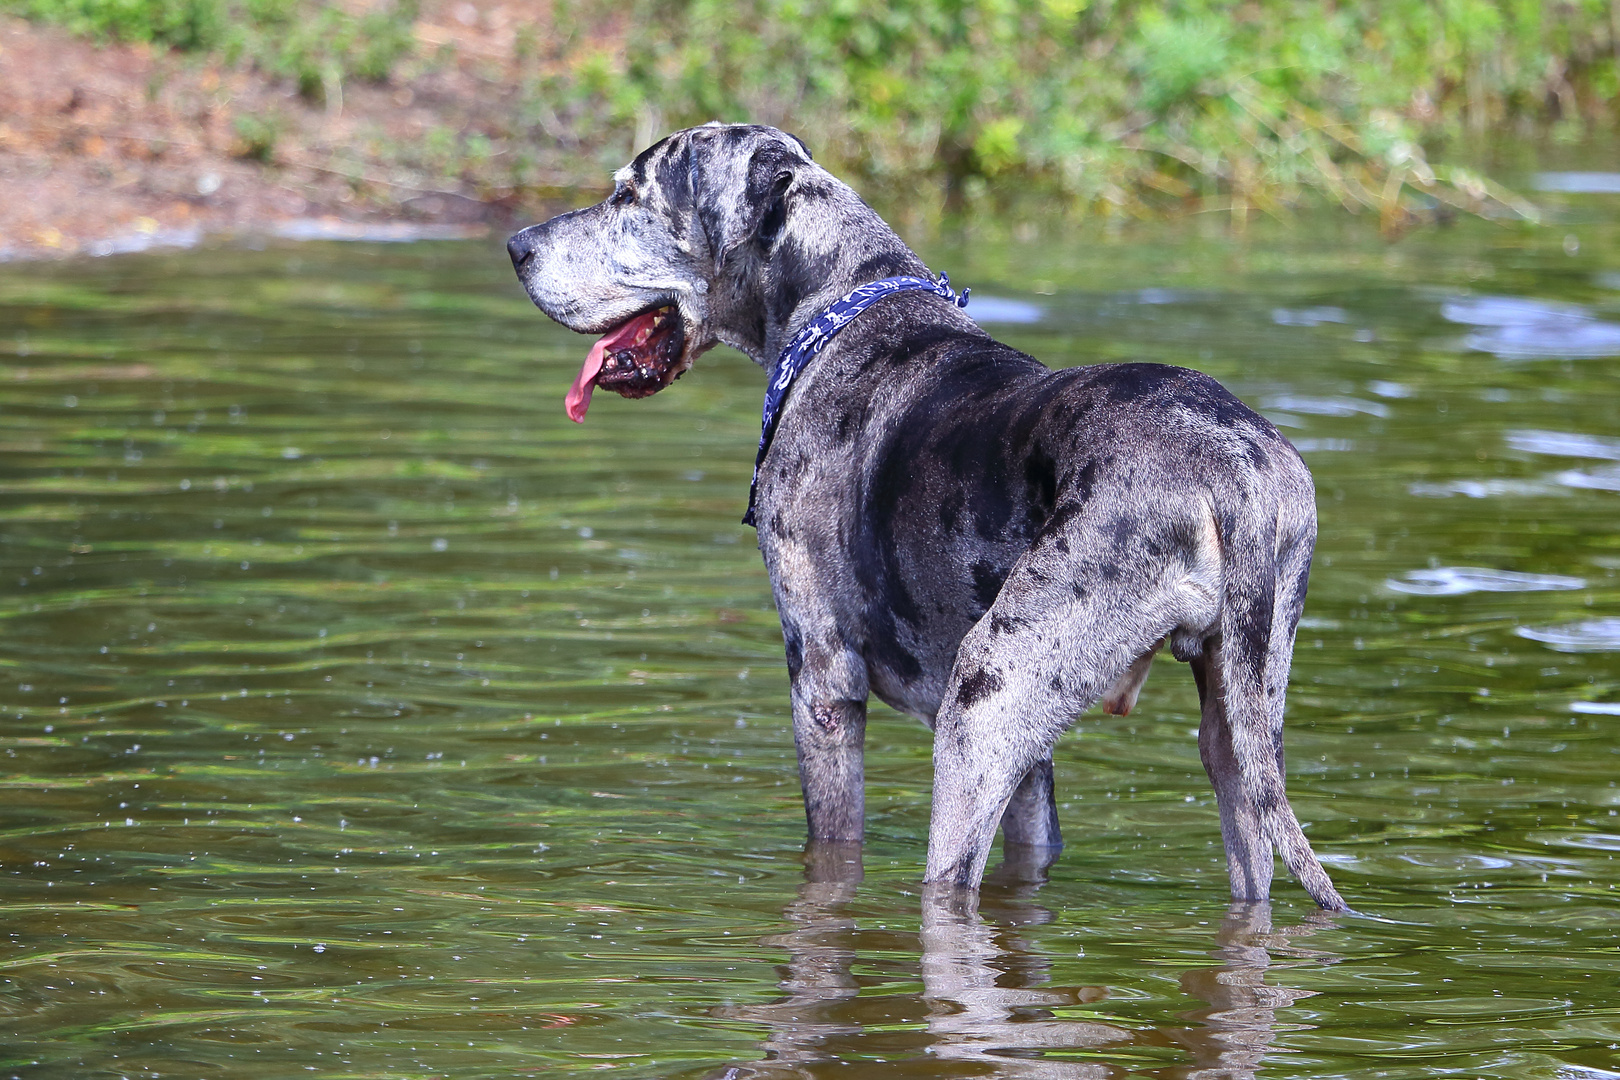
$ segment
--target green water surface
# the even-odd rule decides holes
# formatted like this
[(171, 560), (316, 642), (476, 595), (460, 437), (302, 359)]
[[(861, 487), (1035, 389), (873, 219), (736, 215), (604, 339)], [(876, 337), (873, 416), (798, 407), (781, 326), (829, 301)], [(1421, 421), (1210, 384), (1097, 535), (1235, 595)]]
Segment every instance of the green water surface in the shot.
[(1295, 808), (1356, 916), (1321, 918), (1285, 876), (1270, 909), (1229, 911), (1216, 811), (1195, 750), (1196, 697), (1184, 666), (1162, 660), (1131, 717), (1084, 716), (1056, 751), (1065, 851), (1046, 884), (991, 883), (978, 914), (925, 907), (920, 891), (931, 775), (928, 733), (876, 705), (868, 735), (868, 843), (805, 854), (779, 629), (744, 508), (763, 377), (740, 355), (717, 350), (669, 392), (639, 403), (600, 394), (585, 426), (566, 421), (561, 400), (588, 343), (549, 324), (523, 298), (498, 243), (232, 246), (0, 269), (0, 1076), (32, 1078), (495, 1077), (603, 1073), (629, 1077), (1620, 1077), (1620, 331), (1620, 235), (1596, 203), (1549, 230), (1470, 224), (1383, 243), (1367, 227), (1268, 229), (1231, 240), (1214, 228), (940, 241), (925, 254), (965, 286), (998, 335), (1056, 365), (1145, 358), (1209, 371), (1282, 426), (1316, 473), (1322, 530), (1290, 696), (1287, 764)]

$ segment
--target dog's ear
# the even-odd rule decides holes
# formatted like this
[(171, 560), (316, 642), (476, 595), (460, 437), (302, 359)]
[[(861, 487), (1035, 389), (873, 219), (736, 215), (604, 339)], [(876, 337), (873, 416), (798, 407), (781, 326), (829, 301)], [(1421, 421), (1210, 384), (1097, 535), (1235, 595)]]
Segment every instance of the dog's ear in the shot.
[(773, 244), (785, 223), (787, 208), (787, 194), (796, 176), (796, 167), (803, 162), (785, 146), (778, 144), (764, 147), (757, 151), (750, 162), (748, 184), (748, 204), (757, 208), (757, 220), (752, 231), (754, 242), (762, 249), (767, 249)]
[(802, 144), (774, 138), (757, 146), (749, 157), (726, 167), (724, 151), (728, 149), (717, 137), (709, 146), (694, 142), (690, 149), (692, 157), (692, 180), (699, 220), (714, 255), (717, 272), (743, 248), (755, 244), (767, 248), (776, 240), (785, 223), (792, 186), (800, 168), (808, 163), (808, 155), (801, 152)]

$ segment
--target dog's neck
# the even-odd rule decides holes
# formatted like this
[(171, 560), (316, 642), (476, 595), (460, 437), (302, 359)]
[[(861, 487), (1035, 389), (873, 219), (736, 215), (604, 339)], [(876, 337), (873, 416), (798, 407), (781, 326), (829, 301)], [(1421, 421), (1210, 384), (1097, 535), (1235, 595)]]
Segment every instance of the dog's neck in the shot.
[[(853, 190), (817, 168), (817, 174), (797, 186), (789, 211), (790, 223), (745, 277), (750, 287), (740, 289), (735, 310), (748, 316), (734, 321), (746, 328), (735, 344), (774, 376), (782, 350), (797, 334), (838, 299), (861, 285), (895, 275), (931, 276), (925, 264)], [(795, 220), (815, 224), (795, 229)]]

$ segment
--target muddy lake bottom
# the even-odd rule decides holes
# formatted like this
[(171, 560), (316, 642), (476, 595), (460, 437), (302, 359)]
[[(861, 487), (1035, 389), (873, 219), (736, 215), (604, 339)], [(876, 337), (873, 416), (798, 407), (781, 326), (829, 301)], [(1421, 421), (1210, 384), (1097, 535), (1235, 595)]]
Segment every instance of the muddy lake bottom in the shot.
[(1322, 529), (1289, 692), (1289, 795), (1354, 915), (1325, 917), (1282, 875), (1271, 906), (1230, 909), (1214, 799), (1197, 757), (1197, 695), (1183, 665), (1161, 660), (1130, 717), (1082, 716), (1056, 753), (1065, 852), (1041, 884), (1008, 868), (986, 885), (978, 913), (929, 908), (920, 893), (932, 768), (928, 732), (875, 703), (868, 732), (866, 845), (805, 851), (780, 631), (744, 509), (764, 378), (741, 355), (717, 349), (670, 391), (637, 403), (600, 394), (585, 426), (566, 421), (561, 401), (589, 343), (550, 324), (522, 297), (498, 242), (284, 243), (0, 267), (0, 998), (0, 1075), (26, 1078), (493, 1077), (608, 1072), (627, 1077), (1620, 1077), (1620, 249), (1609, 204), (1596, 200), (1541, 230), (1469, 222), (1384, 244), (1365, 227), (1042, 237), (1027, 243), (963, 239), (924, 247), (994, 334), (1054, 366), (1145, 359), (1208, 371), (1280, 426), (1315, 472)]

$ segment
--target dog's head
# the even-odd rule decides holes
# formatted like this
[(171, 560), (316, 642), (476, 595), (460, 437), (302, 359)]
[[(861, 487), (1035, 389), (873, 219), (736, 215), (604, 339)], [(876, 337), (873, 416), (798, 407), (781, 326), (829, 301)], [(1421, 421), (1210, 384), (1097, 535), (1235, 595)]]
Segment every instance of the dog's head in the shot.
[(764, 126), (711, 124), (678, 132), (650, 147), (614, 175), (614, 192), (600, 204), (562, 215), (516, 233), (507, 244), (519, 278), (537, 307), (574, 332), (599, 334), (567, 398), (568, 415), (577, 422), (583, 420), (592, 389), (598, 385), (632, 399), (657, 393), (689, 368), (696, 357), (721, 341), (757, 356), (765, 341), (765, 313), (758, 301), (758, 273), (787, 222), (789, 196), (796, 183), (812, 172), (830, 181), (796, 137)]

